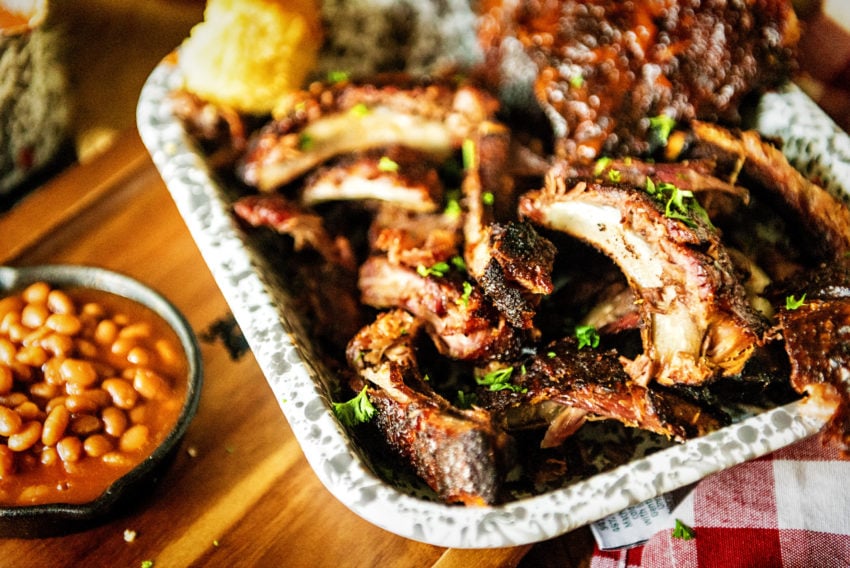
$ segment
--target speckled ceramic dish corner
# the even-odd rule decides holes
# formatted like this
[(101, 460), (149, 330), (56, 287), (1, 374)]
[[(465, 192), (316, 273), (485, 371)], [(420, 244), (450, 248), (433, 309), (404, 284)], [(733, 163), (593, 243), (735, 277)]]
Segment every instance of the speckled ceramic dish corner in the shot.
[[(401, 536), (443, 547), (478, 548), (513, 546), (550, 539), (646, 499), (687, 485), (713, 473), (768, 453), (813, 434), (823, 427), (823, 419), (810, 415), (804, 402), (797, 402), (752, 416), (707, 436), (667, 448), (562, 488), (497, 506), (470, 508), (445, 505), (429, 497), (426, 491), (378, 476), (369, 456), (351, 440), (332, 415), (327, 387), (330, 382), (306, 343), (298, 321), (293, 320), (287, 310), (288, 292), (266, 266), (266, 261), (252, 250), (231, 215), (227, 196), (171, 111), (167, 100), (170, 92), (182, 83), (178, 69), (166, 59), (152, 72), (142, 92), (137, 111), (138, 129), (179, 210), (244, 333), (308, 461), (326, 488), (351, 510), (372, 523)], [(832, 191), (844, 193), (839, 181), (850, 179), (850, 140), (799, 89), (792, 87), (762, 99), (754, 125), (768, 135), (784, 138), (790, 159), (799, 169), (816, 174)]]

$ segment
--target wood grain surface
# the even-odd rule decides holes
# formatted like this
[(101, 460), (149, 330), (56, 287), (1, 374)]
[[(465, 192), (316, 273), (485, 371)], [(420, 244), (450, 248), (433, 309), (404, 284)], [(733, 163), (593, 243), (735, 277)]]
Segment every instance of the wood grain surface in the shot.
[[(367, 523), (344, 507), (321, 485), (304, 458), (260, 370), (249, 351), (234, 359), (222, 341), (201, 341), (205, 379), (199, 411), (172, 466), (142, 506), (122, 513), (95, 529), (44, 539), (0, 539), (0, 566), (28, 567), (95, 566), (138, 567), (151, 560), (155, 568), (192, 566), (397, 567), (585, 566), (593, 545), (584, 531), (535, 547), (483, 550), (446, 549), (404, 539)], [(229, 310), (135, 130), (122, 134), (110, 150), (87, 164), (75, 166), (37, 190), (0, 217), (0, 262), (20, 266), (45, 263), (71, 263), (95, 265), (125, 273), (160, 291), (183, 312), (198, 335), (204, 337), (216, 323), (228, 320)], [(124, 532), (129, 529), (137, 535), (132, 542), (125, 541)]]

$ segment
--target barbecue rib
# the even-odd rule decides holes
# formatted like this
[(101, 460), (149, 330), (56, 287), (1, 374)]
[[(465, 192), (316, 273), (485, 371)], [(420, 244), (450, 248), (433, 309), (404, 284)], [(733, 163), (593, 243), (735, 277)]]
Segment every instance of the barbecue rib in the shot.
[(575, 430), (586, 419), (604, 418), (617, 420), (628, 426), (647, 430), (680, 441), (706, 434), (723, 426), (728, 419), (720, 413), (656, 386), (644, 387), (633, 381), (624, 370), (616, 351), (587, 348), (579, 348), (576, 338), (568, 337), (551, 343), (540, 353), (526, 361), (511, 374), (511, 383), (515, 388), (481, 393), (478, 399), (500, 419), (510, 425), (512, 413), (528, 413), (526, 406), (553, 403), (568, 409), (568, 428), (554, 420), (554, 426), (562, 430), (559, 435), (544, 437), (544, 444), (549, 445)]
[[(484, 505), (496, 503), (499, 499), (505, 472), (509, 470), (513, 456), (512, 438), (493, 425), (489, 413), (481, 409), (463, 410), (456, 408), (433, 390), (423, 378), (417, 366), (414, 343), (422, 326), (413, 316), (401, 310), (393, 310), (381, 314), (352, 339), (347, 349), (348, 362), (367, 383), (367, 395), (377, 410), (375, 421), (391, 448), (410, 463), (419, 476), (446, 502), (470, 505)], [(358, 391), (362, 386), (355, 383), (354, 388)]]
[(548, 1), (486, 0), (480, 7), (479, 39), (483, 47), (488, 69), (502, 69), (502, 46), (506, 37), (520, 42), (537, 70), (534, 92), (552, 120), (561, 155), (587, 161), (603, 155), (642, 155), (650, 148), (651, 118), (663, 114), (682, 122), (693, 119), (737, 121), (739, 105), (748, 95), (765, 91), (786, 81), (795, 67), (796, 47), (801, 31), (790, 2), (786, 0), (750, 0), (738, 2), (685, 0), (638, 0), (626, 3), (618, 0)]
[(498, 107), (497, 101), (482, 91), (468, 85), (456, 88), (437, 84), (404, 88), (394, 86), (358, 85), (345, 82), (330, 86), (317, 85), (311, 90), (295, 94), (281, 117), (268, 124), (252, 137), (239, 169), (243, 181), (263, 191), (271, 191), (290, 182), (335, 156), (379, 147), (404, 146), (444, 157), (460, 146), (482, 121), (490, 119)]
[(361, 265), (359, 280), (362, 302), (378, 309), (402, 308), (427, 322), (427, 329), (441, 353), (453, 359), (483, 361), (494, 359), (510, 359), (518, 354), (521, 336), (487, 300), (479, 288), (464, 281), (453, 271), (446, 275), (422, 274), (415, 269), (391, 263), (385, 256), (372, 256)]
[(622, 269), (634, 291), (642, 321), (641, 333), (644, 352), (627, 366), (630, 375), (643, 386), (654, 379), (663, 384), (702, 384), (719, 376), (739, 373), (762, 337), (765, 322), (746, 302), (744, 290), (736, 278), (730, 258), (710, 224), (692, 209), (679, 208), (671, 211), (678, 200), (685, 199), (672, 188), (669, 193), (652, 195), (647, 191), (628, 186), (581, 181), (568, 190), (569, 181), (556, 166), (547, 178), (544, 190), (527, 193), (521, 200), (520, 215), (538, 224), (567, 233), (593, 245), (613, 259)]
[(824, 189), (807, 179), (791, 165), (779, 149), (767, 142), (755, 130), (732, 131), (715, 124), (698, 121), (691, 123), (690, 138), (686, 144), (683, 157), (706, 158), (716, 161), (718, 170), (726, 170), (731, 181), (744, 183), (753, 193), (760, 192), (780, 211), (793, 219), (792, 225), (802, 227), (807, 238), (807, 253), (813, 253), (820, 259), (836, 258), (850, 252), (850, 209)]
[(430, 163), (428, 154), (403, 147), (372, 150), (342, 157), (333, 164), (319, 169), (307, 178), (301, 192), (301, 202), (306, 206), (313, 206), (321, 202), (347, 200), (371, 200), (391, 203), (400, 208), (420, 212), (435, 212), (443, 201), (443, 188), (436, 166)]

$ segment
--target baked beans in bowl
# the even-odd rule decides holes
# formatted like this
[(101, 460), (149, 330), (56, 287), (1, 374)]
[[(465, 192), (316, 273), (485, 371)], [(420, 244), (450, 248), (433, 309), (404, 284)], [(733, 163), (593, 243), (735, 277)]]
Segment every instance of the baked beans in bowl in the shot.
[(197, 409), (202, 381), (202, 367), (197, 339), (185, 319), (162, 295), (124, 275), (91, 266), (51, 265), (21, 268), (0, 267), (0, 536), (43, 536), (83, 530), (134, 504), (159, 478), (175, 453)]

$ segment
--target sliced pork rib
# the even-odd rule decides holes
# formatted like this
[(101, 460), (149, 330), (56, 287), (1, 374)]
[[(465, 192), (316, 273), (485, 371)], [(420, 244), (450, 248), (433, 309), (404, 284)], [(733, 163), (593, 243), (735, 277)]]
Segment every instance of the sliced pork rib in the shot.
[(522, 337), (489, 302), (480, 289), (452, 273), (442, 276), (430, 274), (422, 274), (415, 269), (393, 263), (384, 256), (372, 256), (360, 266), (359, 285), (363, 303), (380, 309), (401, 308), (406, 310), (427, 322), (427, 329), (441, 353), (453, 359), (483, 361), (494, 359), (509, 359), (517, 356)]
[[(350, 365), (357, 370), (360, 379), (366, 382), (368, 397), (377, 410), (375, 421), (391, 448), (410, 463), (418, 475), (446, 502), (470, 505), (486, 505), (498, 502), (505, 472), (509, 470), (513, 456), (512, 438), (493, 424), (488, 412), (481, 409), (465, 410), (456, 408), (434, 391), (423, 378), (417, 366), (414, 344), (422, 325), (412, 316), (400, 309), (383, 313), (354, 337), (347, 348), (347, 357)], [(354, 384), (358, 391), (361, 384)]]
[(808, 253), (814, 253), (819, 259), (836, 258), (850, 251), (850, 210), (841, 201), (819, 186), (809, 180), (793, 167), (778, 148), (766, 141), (756, 131), (733, 131), (712, 123), (696, 121), (691, 126), (691, 137), (685, 155), (716, 160), (720, 169), (726, 169), (731, 180), (743, 182), (754, 194), (758, 191), (780, 210), (791, 216), (794, 225), (802, 225), (807, 240), (806, 247)]
[(434, 212), (441, 206), (443, 199), (443, 187), (439, 177), (436, 164), (432, 163), (428, 154), (403, 147), (384, 148), (343, 156), (333, 164), (320, 168), (308, 177), (301, 191), (301, 202), (306, 206), (313, 206), (319, 203), (330, 201), (370, 200), (391, 203), (397, 207), (419, 212)]
[[(561, 430), (560, 435), (544, 437), (544, 444), (550, 445), (576, 429), (586, 419), (613, 419), (631, 427), (641, 428), (680, 441), (706, 434), (723, 426), (727, 420), (723, 414), (695, 403), (657, 386), (644, 387), (632, 380), (625, 371), (616, 351), (587, 348), (579, 348), (576, 339), (571, 337), (552, 342), (512, 374), (511, 381), (515, 388), (486, 393), (480, 398), (509, 424), (513, 412), (528, 412), (523, 406), (554, 403), (568, 410), (566, 414), (559, 414), (553, 422), (554, 428)], [(567, 429), (561, 421), (570, 423)]]
[(594, 246), (614, 260), (622, 270), (634, 292), (641, 319), (641, 333), (644, 351), (626, 367), (634, 379), (645, 386), (652, 379), (664, 384), (702, 384), (719, 376), (738, 374), (761, 340), (764, 329), (763, 319), (747, 304), (745, 292), (736, 277), (732, 263), (716, 232), (703, 218), (692, 211), (678, 212), (682, 219), (666, 215), (674, 196), (660, 200), (644, 190), (627, 185), (606, 185), (581, 181), (571, 188), (557, 168), (553, 168), (543, 190), (526, 194), (521, 201), (520, 214), (540, 225), (565, 232)]
[(270, 191), (288, 183), (335, 156), (379, 147), (404, 146), (444, 157), (461, 146), (462, 141), (472, 133), (479, 123), (492, 117), (498, 106), (497, 101), (482, 91), (470, 86), (458, 87), (436, 84), (406, 88), (397, 86), (361, 85), (345, 82), (331, 86), (316, 85), (313, 90), (294, 94), (279, 118), (268, 124), (251, 139), (240, 168), (241, 177), (246, 183), (263, 191)]

